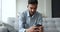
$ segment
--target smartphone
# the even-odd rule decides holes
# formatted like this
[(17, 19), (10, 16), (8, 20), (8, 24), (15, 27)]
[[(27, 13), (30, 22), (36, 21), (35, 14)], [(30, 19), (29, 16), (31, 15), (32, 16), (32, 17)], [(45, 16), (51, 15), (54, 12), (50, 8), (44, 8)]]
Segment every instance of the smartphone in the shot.
[[(34, 26), (39, 27), (43, 25), (37, 24)], [(35, 28), (35, 30), (40, 30), (37, 28)]]
[(39, 27), (43, 25), (38, 24), (34, 25), (38, 27)]

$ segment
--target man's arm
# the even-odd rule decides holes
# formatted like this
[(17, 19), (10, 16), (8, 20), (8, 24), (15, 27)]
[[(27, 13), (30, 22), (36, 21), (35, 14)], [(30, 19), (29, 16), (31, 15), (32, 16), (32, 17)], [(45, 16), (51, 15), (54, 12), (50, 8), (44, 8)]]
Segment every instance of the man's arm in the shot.
[(19, 15), (19, 32), (24, 32), (25, 30), (23, 27), (23, 22), (25, 19), (24, 18), (24, 14), (23, 13)]
[(37, 24), (40, 24), (41, 25), (43, 26), (38, 27), (40, 28), (38, 29), (40, 29), (39, 32), (43, 32), (43, 27), (44, 29), (43, 25), (42, 25), (43, 24), (43, 19), (41, 18), (43, 18), (41, 14), (38, 18)]
[(37, 24), (38, 24), (42, 25), (43, 21), (43, 19), (41, 18), (43, 18), (41, 14), (40, 14), (37, 20)]

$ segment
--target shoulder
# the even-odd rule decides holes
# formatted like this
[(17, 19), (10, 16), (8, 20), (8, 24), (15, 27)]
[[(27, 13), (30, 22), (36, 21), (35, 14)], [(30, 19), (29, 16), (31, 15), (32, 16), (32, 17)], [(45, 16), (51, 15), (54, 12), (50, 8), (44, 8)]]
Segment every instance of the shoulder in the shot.
[(23, 15), (26, 15), (27, 14), (27, 10), (24, 11), (19, 14)]
[(42, 13), (38, 12), (36, 13), (38, 17), (39, 18), (43, 18)]
[(42, 16), (42, 13), (38, 12), (36, 12), (37, 15)]

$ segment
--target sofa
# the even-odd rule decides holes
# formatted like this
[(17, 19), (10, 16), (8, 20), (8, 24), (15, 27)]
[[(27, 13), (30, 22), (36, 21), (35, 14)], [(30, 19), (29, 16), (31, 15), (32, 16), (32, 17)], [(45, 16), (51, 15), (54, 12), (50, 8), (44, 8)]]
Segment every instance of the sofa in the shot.
[[(60, 32), (60, 18), (43, 18), (43, 24), (42, 24), (44, 27), (44, 32)], [(5, 23), (4, 27), (5, 25), (6, 28), (3, 28), (7, 30), (6, 27), (7, 29), (8, 28), (9, 31), (13, 32), (11, 31), (16, 32), (18, 32), (19, 28), (19, 25), (18, 20), (17, 20), (14, 18), (8, 18), (8, 20), (7, 24)], [(1, 28), (0, 29), (2, 29), (2, 31), (4, 30)]]
[(60, 18), (43, 18), (43, 20), (44, 32), (60, 32)]
[(16, 32), (15, 28), (9, 24), (2, 22), (2, 24), (0, 20), (0, 32)]

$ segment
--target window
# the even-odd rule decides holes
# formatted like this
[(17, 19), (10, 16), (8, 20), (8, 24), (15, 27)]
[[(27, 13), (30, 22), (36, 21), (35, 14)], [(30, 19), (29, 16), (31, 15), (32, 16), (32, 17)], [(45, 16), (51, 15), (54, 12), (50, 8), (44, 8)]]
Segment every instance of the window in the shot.
[(0, 17), (2, 17), (2, 21), (7, 23), (8, 18), (12, 17), (16, 18), (16, 0), (0, 0), (2, 3), (2, 7), (1, 5), (2, 9), (1, 7), (2, 11), (1, 13), (2, 15)]

